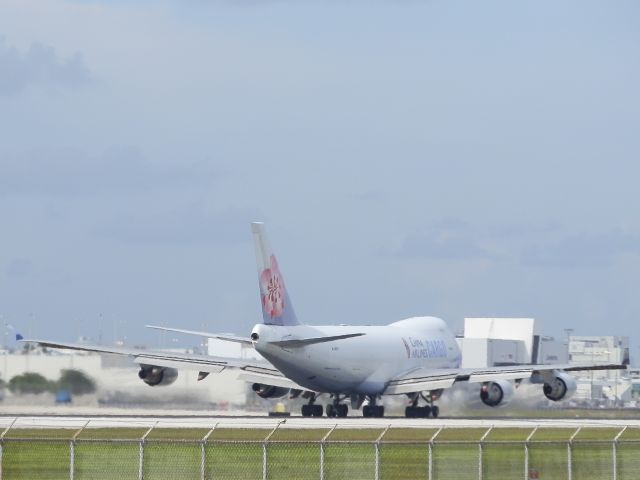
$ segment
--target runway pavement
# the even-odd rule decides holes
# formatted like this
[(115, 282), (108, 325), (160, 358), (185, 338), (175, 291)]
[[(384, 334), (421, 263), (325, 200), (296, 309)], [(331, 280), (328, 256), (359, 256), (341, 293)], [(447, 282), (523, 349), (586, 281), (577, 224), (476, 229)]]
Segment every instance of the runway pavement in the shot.
[(280, 418), (261, 416), (112, 416), (90, 415), (90, 416), (0, 416), (0, 429), (13, 428), (72, 428), (77, 429), (87, 426), (91, 428), (120, 427), (130, 427), (148, 428), (154, 426), (159, 428), (273, 428), (280, 422), (284, 422), (280, 428), (330, 428), (337, 424), (340, 428), (386, 428), (389, 424), (393, 428), (422, 427), (469, 428), (508, 427), (533, 428), (537, 426), (551, 428), (604, 427), (640, 427), (640, 420), (616, 419), (548, 419), (530, 418), (508, 419), (478, 419), (450, 418), (428, 419), (409, 419), (400, 417), (366, 418), (359, 417), (335, 418), (305, 418), (298, 416)]

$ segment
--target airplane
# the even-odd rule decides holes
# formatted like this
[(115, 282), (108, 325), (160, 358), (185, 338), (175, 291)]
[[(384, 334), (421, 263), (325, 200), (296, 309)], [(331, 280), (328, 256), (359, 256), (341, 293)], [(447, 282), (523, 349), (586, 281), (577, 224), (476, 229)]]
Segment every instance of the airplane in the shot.
[[(179, 368), (199, 371), (198, 380), (226, 369), (237, 370), (239, 379), (252, 383), (252, 390), (262, 398), (299, 397), (306, 399), (300, 413), (306, 417), (347, 417), (349, 400), (352, 409), (362, 409), (363, 417), (384, 417), (384, 406), (380, 404), (383, 395), (404, 395), (408, 397), (405, 416), (412, 418), (439, 417), (439, 407), (436, 403), (444, 390), (460, 383), (480, 383), (480, 400), (491, 408), (506, 404), (514, 394), (514, 386), (525, 380), (541, 385), (544, 396), (553, 401), (568, 399), (576, 390), (577, 384), (570, 372), (585, 370), (626, 369), (626, 365), (521, 365), (475, 368), (461, 368), (461, 353), (453, 333), (442, 319), (430, 316), (412, 317), (381, 326), (327, 325), (318, 326), (301, 323), (296, 316), (277, 260), (270, 246), (263, 223), (253, 222), (251, 226), (255, 244), (263, 321), (255, 325), (249, 337), (243, 337), (148, 325), (152, 328), (252, 345), (266, 361), (134, 349), (125, 347), (81, 344), (32, 339), (21, 339), (47, 347), (123, 355), (130, 356), (140, 367), (138, 377), (150, 386), (169, 385), (176, 380)], [(322, 394), (329, 394), (330, 400), (325, 409), (316, 402)]]

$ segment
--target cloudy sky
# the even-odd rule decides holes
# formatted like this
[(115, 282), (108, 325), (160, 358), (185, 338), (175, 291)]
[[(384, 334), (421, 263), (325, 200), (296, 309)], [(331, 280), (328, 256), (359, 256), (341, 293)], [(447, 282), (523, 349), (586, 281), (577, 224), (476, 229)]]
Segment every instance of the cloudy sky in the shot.
[(147, 323), (245, 334), (261, 317), (249, 221), (266, 221), (298, 316), (307, 323), (386, 323), (417, 314), (441, 315), (457, 331), (465, 316), (533, 316), (543, 333), (561, 337), (566, 326), (581, 334), (624, 334), (636, 341), (640, 306), (640, 134), (640, 5), (636, 2), (312, 1), (161, 1), (1, 0), (0, 9), (0, 316), (31, 336), (71, 340), (82, 334), (108, 342), (125, 334), (129, 342), (154, 344), (158, 335), (142, 328)]

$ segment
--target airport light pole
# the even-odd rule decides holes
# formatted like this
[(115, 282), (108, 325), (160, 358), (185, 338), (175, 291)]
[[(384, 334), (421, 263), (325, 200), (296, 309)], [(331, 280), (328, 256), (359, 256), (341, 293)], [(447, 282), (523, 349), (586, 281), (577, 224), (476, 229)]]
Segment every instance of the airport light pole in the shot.
[(567, 341), (567, 345), (568, 345), (570, 341), (570, 337), (574, 330), (573, 328), (565, 328), (564, 330), (566, 337)]

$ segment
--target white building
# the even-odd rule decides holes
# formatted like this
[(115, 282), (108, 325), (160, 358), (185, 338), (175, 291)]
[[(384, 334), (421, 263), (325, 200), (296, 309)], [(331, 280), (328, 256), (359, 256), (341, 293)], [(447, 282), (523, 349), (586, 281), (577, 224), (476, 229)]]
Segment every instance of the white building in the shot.
[[(576, 366), (590, 364), (601, 365), (616, 364), (629, 365), (629, 338), (622, 336), (569, 336), (569, 363)], [(627, 401), (631, 399), (631, 384), (626, 371), (616, 370), (597, 370), (595, 371), (578, 372), (574, 374), (578, 379), (578, 388), (575, 397), (587, 400), (609, 400), (613, 401), (622, 400)]]
[(462, 352), (462, 368), (468, 368), (535, 363), (542, 364), (567, 363), (566, 346), (550, 337), (541, 336), (535, 333), (535, 319), (531, 318), (465, 318), (464, 337), (458, 339)]
[[(569, 336), (569, 357), (570, 363), (574, 365), (595, 364), (599, 364), (603, 365), (610, 364), (629, 364), (629, 338), (620, 336)], [(611, 374), (612, 371), (602, 370), (606, 374)]]

